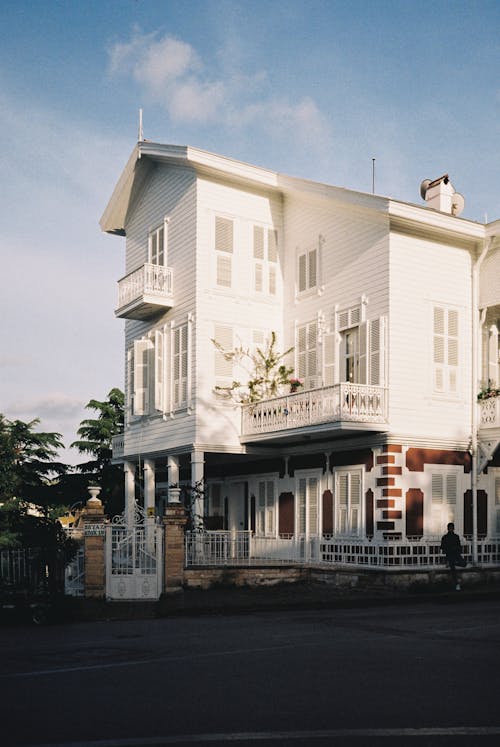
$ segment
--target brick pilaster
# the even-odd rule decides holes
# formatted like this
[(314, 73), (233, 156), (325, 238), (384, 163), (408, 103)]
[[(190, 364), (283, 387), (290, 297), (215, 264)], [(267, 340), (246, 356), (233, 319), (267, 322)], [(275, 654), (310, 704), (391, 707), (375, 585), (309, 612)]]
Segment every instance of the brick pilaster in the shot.
[(84, 528), (84, 542), (85, 584), (84, 596), (88, 598), (104, 598), (106, 577), (105, 570), (105, 523), (106, 519), (102, 503), (98, 498), (94, 497), (87, 501), (83, 514)]
[(164, 553), (164, 592), (173, 591), (182, 587), (184, 580), (185, 550), (185, 529), (187, 522), (187, 514), (183, 505), (178, 503), (173, 503), (167, 505), (163, 519), (165, 534)]

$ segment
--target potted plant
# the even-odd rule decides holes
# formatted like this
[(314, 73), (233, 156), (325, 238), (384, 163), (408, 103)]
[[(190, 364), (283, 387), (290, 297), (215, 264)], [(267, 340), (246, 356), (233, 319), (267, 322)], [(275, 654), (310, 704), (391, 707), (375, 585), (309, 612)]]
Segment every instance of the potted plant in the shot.
[(290, 389), (290, 393), (295, 393), (303, 386), (303, 382), (301, 379), (297, 378), (290, 378), (289, 381)]

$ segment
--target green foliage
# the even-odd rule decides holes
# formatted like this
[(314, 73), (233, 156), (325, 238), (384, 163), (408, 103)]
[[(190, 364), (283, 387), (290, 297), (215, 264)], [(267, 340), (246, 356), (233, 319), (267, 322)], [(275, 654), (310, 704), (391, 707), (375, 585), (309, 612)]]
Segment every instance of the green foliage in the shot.
[(488, 384), (483, 386), (479, 393), (477, 397), (478, 401), (495, 397), (500, 396), (500, 388), (495, 386), (494, 382), (492, 380), (488, 380)]
[(280, 386), (290, 386), (290, 377), (293, 372), (293, 368), (287, 366), (282, 362), (286, 356), (293, 351), (293, 347), (282, 353), (276, 351), (276, 334), (273, 330), (270, 341), (265, 349), (258, 348), (253, 352), (241, 346), (231, 351), (225, 350), (216, 340), (212, 339), (213, 344), (226, 360), (240, 365), (249, 375), (248, 381), (244, 384), (238, 381), (233, 381), (229, 387), (215, 387), (218, 393), (235, 398), (239, 402), (243, 404), (256, 402), (276, 396), (280, 393)]
[(0, 414), (0, 503), (17, 499), (43, 506), (49, 505), (54, 496), (54, 486), (57, 482), (58, 476), (63, 475), (67, 469), (65, 465), (55, 460), (57, 450), (63, 447), (60, 434), (52, 432), (37, 432), (33, 429), (41, 422), (37, 418), (27, 423), (19, 420), (10, 421)]
[(100, 498), (103, 502), (108, 513), (112, 514), (117, 513), (123, 509), (123, 472), (121, 467), (111, 463), (112, 455), (112, 437), (123, 431), (124, 423), (124, 395), (119, 388), (113, 388), (105, 401), (90, 400), (85, 407), (98, 413), (97, 418), (83, 419), (77, 432), (80, 439), (72, 443), (71, 447), (76, 449), (83, 454), (94, 457), (76, 467), (84, 478), (85, 489), (91, 484), (98, 484), (101, 488)]

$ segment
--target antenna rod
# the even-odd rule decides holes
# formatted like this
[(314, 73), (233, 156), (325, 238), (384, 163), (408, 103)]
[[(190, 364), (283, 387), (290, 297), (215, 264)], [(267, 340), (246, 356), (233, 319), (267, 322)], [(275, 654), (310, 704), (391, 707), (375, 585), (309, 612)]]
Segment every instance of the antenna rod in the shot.
[(372, 193), (375, 194), (375, 158), (372, 158)]
[(138, 138), (139, 142), (142, 142), (144, 138), (143, 137), (143, 111), (141, 107), (139, 110), (139, 121)]

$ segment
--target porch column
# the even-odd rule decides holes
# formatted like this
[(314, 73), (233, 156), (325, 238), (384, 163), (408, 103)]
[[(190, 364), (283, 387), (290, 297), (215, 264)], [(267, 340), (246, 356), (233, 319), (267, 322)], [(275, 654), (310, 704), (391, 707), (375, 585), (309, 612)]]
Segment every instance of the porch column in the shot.
[(174, 456), (169, 456), (167, 460), (168, 476), (168, 503), (179, 503), (180, 490), (179, 483), (179, 458)]
[(154, 460), (144, 459), (144, 508), (145, 512), (146, 546), (148, 552), (153, 552), (154, 545), (155, 523), (155, 464)]
[(127, 527), (131, 527), (134, 523), (135, 490), (135, 464), (131, 462), (125, 462), (124, 466), (125, 482), (124, 486), (125, 492), (125, 522)]
[(203, 525), (204, 509), (204, 496), (203, 492), (204, 486), (204, 452), (194, 450), (191, 453), (191, 483), (194, 491), (192, 508), (193, 528), (199, 528)]

